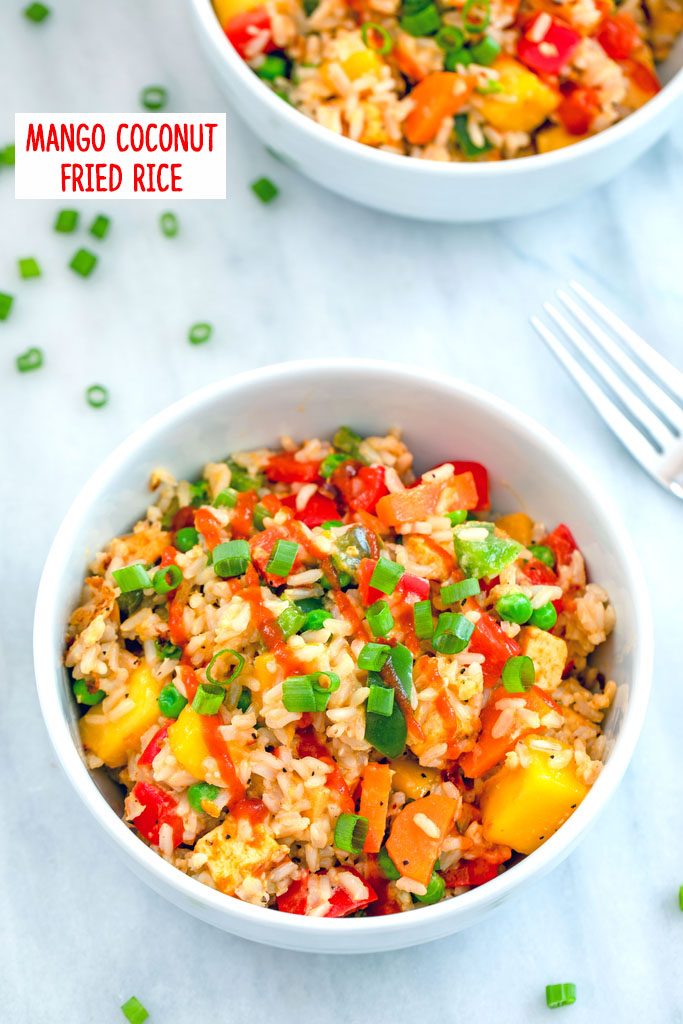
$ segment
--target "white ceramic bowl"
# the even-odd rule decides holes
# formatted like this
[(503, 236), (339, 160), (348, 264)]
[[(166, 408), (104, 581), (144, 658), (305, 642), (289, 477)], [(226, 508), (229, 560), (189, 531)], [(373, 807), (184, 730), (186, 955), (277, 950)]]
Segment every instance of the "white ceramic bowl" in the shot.
[(457, 222), (480, 221), (528, 214), (563, 202), (594, 186), (602, 184), (635, 159), (670, 127), (683, 98), (683, 39), (679, 39), (676, 50), (659, 72), (667, 86), (652, 100), (627, 119), (592, 138), (556, 152), (515, 160), (474, 164), (427, 161), (387, 153), (336, 135), (282, 101), (253, 73), (229, 43), (213, 11), (211, 0), (190, 0), (202, 46), (234, 111), (274, 150), (305, 175), (333, 191), (364, 204), (391, 213), (422, 219)]
[[(645, 712), (651, 679), (652, 631), (645, 585), (633, 547), (604, 494), (571, 453), (541, 427), (499, 399), (457, 381), (375, 361), (343, 360), (281, 364), (239, 375), (197, 391), (147, 422), (106, 460), (75, 501), (53, 543), (40, 584), (35, 617), (34, 658), (41, 707), (52, 742), (69, 779), (92, 814), (138, 875), (177, 905), (227, 931), (268, 944), (313, 952), (362, 952), (391, 949), (435, 939), (464, 928), (565, 857), (613, 793), (631, 757)], [(453, 900), (406, 914), (369, 919), (319, 920), (274, 912), (232, 899), (182, 874), (154, 853), (120, 820), (121, 793), (102, 770), (90, 774), (81, 757), (75, 708), (62, 662), (64, 627), (79, 596), (87, 560), (113, 536), (128, 528), (149, 504), (148, 479), (151, 469), (164, 464), (178, 477), (193, 477), (205, 462), (238, 450), (274, 443), (281, 434), (302, 438), (329, 435), (341, 421), (373, 433), (400, 424), (420, 469), (457, 456), (478, 460), (490, 467), (494, 507), (504, 511), (524, 506), (549, 524), (567, 521), (586, 555), (591, 575), (608, 589), (616, 608), (618, 625), (602, 656), (605, 670), (621, 684), (607, 724), (609, 754), (602, 775), (569, 821), (540, 849), (492, 881)]]

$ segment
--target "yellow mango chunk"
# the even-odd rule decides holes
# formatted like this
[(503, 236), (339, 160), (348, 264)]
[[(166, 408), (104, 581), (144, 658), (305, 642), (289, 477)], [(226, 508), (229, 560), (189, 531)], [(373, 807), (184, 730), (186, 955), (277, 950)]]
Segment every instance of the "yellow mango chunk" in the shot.
[(237, 15), (263, 5), (263, 0), (213, 0), (213, 4), (215, 12), (221, 27), (225, 28), (228, 22)]
[(217, 889), (224, 893), (231, 895), (250, 877), (257, 877), (276, 864), (282, 861), (289, 853), (288, 847), (277, 842), (267, 828), (259, 824), (254, 827), (249, 841), (237, 838), (237, 822), (229, 815), (222, 824), (205, 835), (196, 843), (195, 853), (206, 858), (206, 865)]
[(524, 513), (518, 512), (505, 515), (497, 519), (495, 523), (496, 527), (504, 532), (509, 536), (527, 548), (531, 542), (533, 526), (533, 520)]
[(394, 772), (392, 783), (392, 789), (405, 793), (408, 798), (412, 800), (425, 796), (440, 778), (440, 773), (437, 769), (420, 766), (417, 762), (408, 758), (402, 757), (390, 761), (390, 765)]
[(539, 153), (545, 153), (557, 150), (568, 146), (590, 137), (589, 134), (579, 135), (569, 133), (561, 125), (554, 125), (540, 131), (536, 137), (536, 144)]
[(196, 778), (220, 786), (222, 782), (216, 771), (208, 771), (204, 762), (210, 755), (203, 736), (201, 717), (189, 704), (184, 707), (176, 721), (169, 727), (168, 738), (172, 752), (178, 763), (187, 771)]
[(535, 684), (545, 691), (553, 692), (560, 685), (563, 673), (567, 660), (567, 644), (563, 639), (533, 626), (529, 626), (522, 629), (518, 638), (520, 643), (522, 653), (533, 660), (535, 668)]
[(106, 721), (99, 721), (103, 713), (99, 706), (92, 707), (78, 723), (84, 747), (93, 753), (109, 767), (115, 768), (125, 764), (129, 754), (138, 744), (142, 735), (156, 722), (160, 715), (157, 699), (164, 682), (155, 679), (147, 664), (142, 664), (131, 673), (128, 682), (128, 698), (135, 705), (119, 717)]
[(492, 843), (506, 845), (523, 854), (530, 854), (557, 831), (587, 794), (588, 788), (577, 776), (573, 760), (564, 767), (554, 767), (552, 752), (529, 749), (530, 763), (525, 767), (509, 768), (505, 766), (486, 783), (481, 796), (482, 824), (485, 838)]
[(353, 81), (368, 74), (372, 74), (379, 77), (384, 63), (381, 58), (375, 51), (368, 48), (365, 48), (351, 53), (342, 63), (343, 70), (349, 79)]
[(492, 66), (499, 74), (498, 81), (502, 92), (483, 96), (474, 93), (471, 102), (495, 129), (502, 132), (513, 131), (531, 132), (546, 120), (549, 115), (557, 108), (561, 97), (535, 74), (513, 58), (505, 55), (498, 57)]

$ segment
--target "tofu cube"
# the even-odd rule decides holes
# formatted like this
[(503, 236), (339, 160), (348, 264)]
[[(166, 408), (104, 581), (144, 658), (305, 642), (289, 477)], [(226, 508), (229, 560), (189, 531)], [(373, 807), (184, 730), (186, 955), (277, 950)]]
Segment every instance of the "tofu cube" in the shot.
[(552, 692), (560, 685), (567, 659), (567, 644), (563, 639), (536, 627), (530, 626), (522, 630), (519, 638), (522, 654), (528, 656), (534, 663), (536, 675), (535, 682), (537, 686), (545, 691)]

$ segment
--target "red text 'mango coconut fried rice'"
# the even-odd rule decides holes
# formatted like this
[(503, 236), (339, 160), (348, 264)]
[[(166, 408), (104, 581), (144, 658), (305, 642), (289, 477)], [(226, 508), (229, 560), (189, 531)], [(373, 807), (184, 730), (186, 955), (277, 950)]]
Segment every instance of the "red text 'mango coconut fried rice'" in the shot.
[(611, 631), (615, 618), (604, 589), (586, 581), (585, 563), (566, 524), (549, 531), (520, 511), (497, 519), (490, 513), (486, 468), (471, 462), (445, 463), (415, 479), (410, 452), (396, 433), (364, 439), (342, 427), (331, 442), (282, 440), (282, 450), (245, 452), (206, 466), (201, 480), (177, 482), (162, 469), (152, 476), (155, 502), (130, 534), (113, 539), (92, 565), (83, 603), (71, 616), (65, 658), (83, 714), (79, 727), (89, 767), (106, 766), (126, 790), (125, 819), (146, 843), (182, 871), (228, 895), (282, 911), (324, 917), (393, 913), (449, 898), (498, 875), (513, 855), (533, 852), (570, 816), (600, 772), (604, 741), (600, 724), (617, 688), (587, 666), (587, 658)]
[(642, 106), (661, 88), (653, 64), (665, 58), (683, 25), (683, 0), (514, 0), (213, 0), (218, 20), (238, 53), (282, 98), (330, 130), (370, 146), (409, 156), (445, 161), (490, 161), (556, 150), (602, 130)]

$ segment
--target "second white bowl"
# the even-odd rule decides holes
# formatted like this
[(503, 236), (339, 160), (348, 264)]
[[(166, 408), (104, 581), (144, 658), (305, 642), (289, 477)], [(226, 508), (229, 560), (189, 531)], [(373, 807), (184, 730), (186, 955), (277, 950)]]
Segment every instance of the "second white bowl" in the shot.
[(337, 135), (283, 102), (255, 75), (230, 44), (217, 19), (210, 0), (190, 0), (201, 44), (232, 107), (264, 142), (304, 174), (333, 191), (364, 204), (391, 213), (422, 219), (457, 222), (482, 221), (528, 214), (560, 203), (610, 179), (658, 140), (672, 124), (683, 98), (683, 37), (659, 74), (666, 83), (662, 91), (637, 112), (593, 138), (548, 154), (491, 163), (442, 163), (387, 153)]

